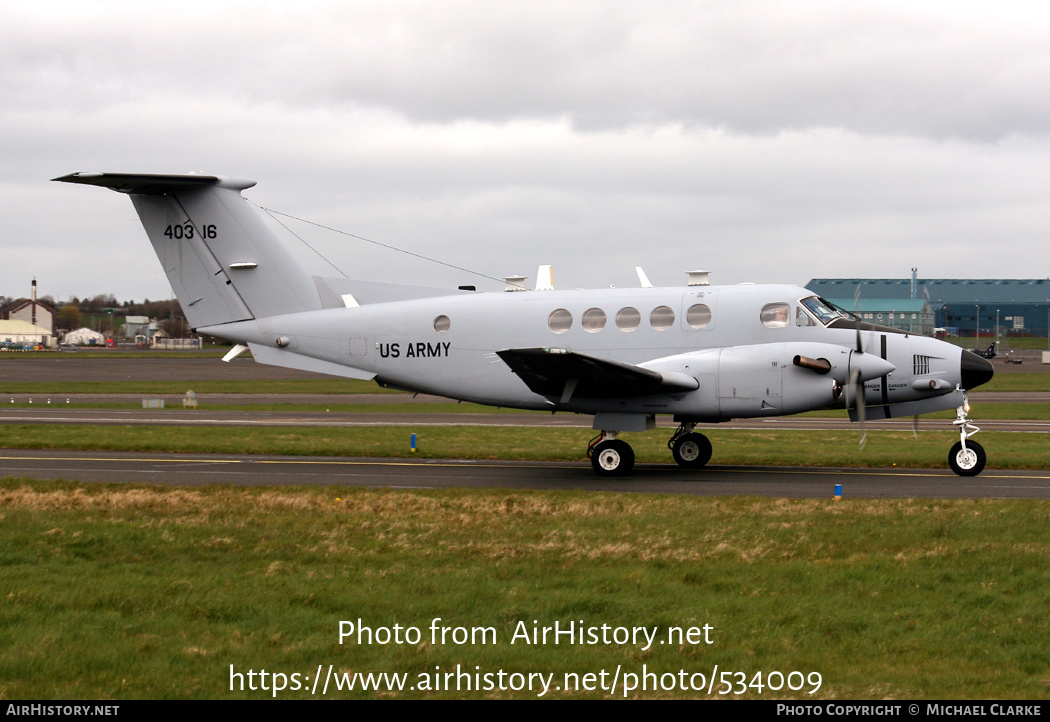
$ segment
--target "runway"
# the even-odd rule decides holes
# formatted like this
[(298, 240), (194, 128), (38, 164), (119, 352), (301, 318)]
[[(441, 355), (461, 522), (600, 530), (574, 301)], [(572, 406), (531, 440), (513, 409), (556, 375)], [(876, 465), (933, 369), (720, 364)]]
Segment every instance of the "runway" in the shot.
[(0, 450), (0, 477), (60, 479), (90, 483), (142, 483), (190, 486), (222, 484), (244, 486), (340, 485), (398, 489), (483, 488), (608, 491), (636, 493), (671, 493), (704, 496), (749, 495), (782, 498), (833, 498), (835, 485), (842, 484), (844, 498), (1050, 499), (1050, 471), (986, 471), (977, 478), (961, 478), (947, 470), (861, 469), (712, 466), (698, 471), (683, 470), (671, 464), (640, 464), (630, 476), (613, 480), (598, 479), (586, 462), (522, 462), (308, 457), (33, 450)]

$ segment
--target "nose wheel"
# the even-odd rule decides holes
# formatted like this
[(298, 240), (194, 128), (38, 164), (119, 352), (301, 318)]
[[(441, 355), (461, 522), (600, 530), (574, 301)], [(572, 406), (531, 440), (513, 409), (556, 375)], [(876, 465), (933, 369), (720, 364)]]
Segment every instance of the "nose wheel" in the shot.
[(955, 443), (949, 452), (949, 464), (953, 472), (961, 476), (976, 476), (983, 470), (986, 460), (985, 451), (979, 443), (970, 440), (964, 447), (962, 442)]

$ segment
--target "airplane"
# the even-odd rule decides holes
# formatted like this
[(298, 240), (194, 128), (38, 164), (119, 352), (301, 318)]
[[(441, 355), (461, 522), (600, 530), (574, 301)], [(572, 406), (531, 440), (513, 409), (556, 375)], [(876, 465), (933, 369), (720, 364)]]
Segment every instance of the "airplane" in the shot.
[(988, 360), (993, 359), (997, 356), (996, 347), (996, 342), (992, 342), (987, 349), (976, 348), (972, 350), (973, 353), (980, 357)]
[(668, 442), (674, 462), (687, 469), (702, 469), (713, 455), (710, 440), (696, 430), (697, 424), (786, 415), (819, 409), (847, 408), (852, 421), (917, 415), (956, 408), (959, 439), (949, 451), (949, 466), (960, 476), (975, 476), (985, 468), (986, 452), (971, 437), (980, 430), (970, 422), (966, 392), (992, 379), (994, 369), (986, 359), (943, 341), (859, 321), (805, 289), (791, 285), (710, 285), (706, 272), (692, 272), (686, 287), (654, 287), (639, 267), (640, 287), (596, 290), (554, 290), (549, 267), (542, 267), (536, 290), (524, 291), (523, 277), (509, 278), (505, 292), (478, 292), (468, 285), (455, 291), (310, 275), (241, 194), (256, 182), (232, 177), (78, 172), (52, 180), (107, 188), (129, 195), (192, 329), (235, 344), (225, 362), (250, 349), (256, 362), (375, 382), (384, 386), (494, 406), (593, 415), (596, 435), (586, 451), (599, 476), (628, 475), (634, 466), (634, 451), (618, 434), (654, 429), (656, 414), (671, 415), (679, 425)]

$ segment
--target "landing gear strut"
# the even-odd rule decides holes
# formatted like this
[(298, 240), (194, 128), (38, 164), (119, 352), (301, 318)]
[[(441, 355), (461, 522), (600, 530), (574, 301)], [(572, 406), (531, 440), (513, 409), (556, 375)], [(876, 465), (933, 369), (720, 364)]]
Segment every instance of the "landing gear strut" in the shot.
[(712, 455), (712, 446), (707, 437), (702, 434), (693, 432), (696, 423), (683, 422), (668, 442), (668, 446), (676, 463), (683, 468), (692, 469), (701, 468), (707, 464)]
[(968, 440), (981, 429), (971, 423), (967, 417), (970, 407), (964, 396), (964, 404), (957, 409), (957, 419), (952, 423), (959, 428), (960, 441), (953, 445), (949, 453), (949, 465), (954, 472), (961, 476), (976, 476), (984, 469), (986, 461), (986, 456), (983, 448), (978, 442)]
[(616, 439), (616, 431), (603, 431), (589, 443), (587, 452), (595, 472), (602, 476), (622, 476), (628, 474), (633, 468), (635, 460), (633, 449), (626, 442)]

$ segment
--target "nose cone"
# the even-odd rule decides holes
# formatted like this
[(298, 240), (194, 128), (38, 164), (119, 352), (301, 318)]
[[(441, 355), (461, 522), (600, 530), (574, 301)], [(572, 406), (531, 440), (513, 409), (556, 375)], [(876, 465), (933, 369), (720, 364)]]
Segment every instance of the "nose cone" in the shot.
[(849, 370), (850, 374), (858, 372), (860, 381), (866, 381), (878, 378), (886, 375), (894, 371), (896, 367), (890, 362), (871, 353), (864, 353), (852, 352), (850, 358), (849, 365)]
[(992, 379), (994, 372), (992, 364), (987, 360), (967, 350), (963, 350), (960, 363), (961, 379), (961, 387), (966, 390), (972, 389), (985, 383)]

